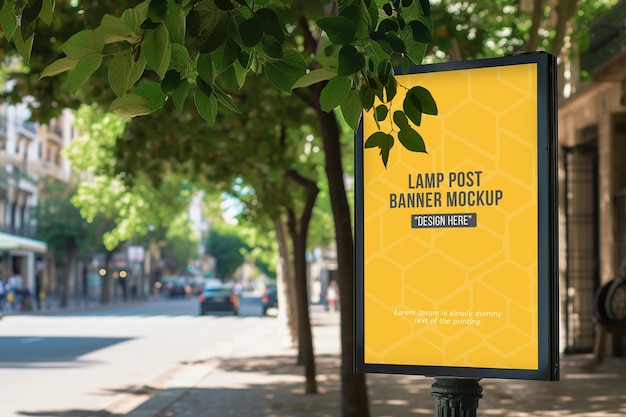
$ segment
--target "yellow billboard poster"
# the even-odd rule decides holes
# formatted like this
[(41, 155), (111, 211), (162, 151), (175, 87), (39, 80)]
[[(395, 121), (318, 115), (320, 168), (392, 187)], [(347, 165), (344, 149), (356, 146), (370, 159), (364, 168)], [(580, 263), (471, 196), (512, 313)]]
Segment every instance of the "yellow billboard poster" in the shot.
[(557, 324), (556, 151), (556, 111), (554, 58), (548, 54), (538, 53), (510, 57), (416, 67), (413, 73), (398, 75), (398, 94), (387, 106), (393, 112), (402, 109), (408, 91), (427, 91), (436, 104), (436, 111), (425, 112), (411, 135), (402, 132), (403, 115), (375, 119), (374, 110), (363, 115), (362, 125), (355, 142), (356, 192), (356, 355), (358, 372), (408, 373), (441, 376), (492, 377), (553, 380), (558, 378)]

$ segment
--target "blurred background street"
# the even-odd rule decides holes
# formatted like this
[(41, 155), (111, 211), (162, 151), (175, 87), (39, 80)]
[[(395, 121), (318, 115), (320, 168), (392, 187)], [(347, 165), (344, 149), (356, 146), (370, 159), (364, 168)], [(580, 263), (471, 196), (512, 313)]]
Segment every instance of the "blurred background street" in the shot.
[[(328, 417), (340, 415), (341, 402), (339, 370), (339, 314), (328, 312), (322, 304), (311, 307), (320, 394), (304, 395), (303, 367), (296, 365), (296, 350), (284, 345), (284, 334), (278, 317), (260, 315), (260, 297), (247, 297), (241, 314), (217, 313), (199, 316), (197, 299), (161, 299), (103, 308), (60, 310), (41, 315), (21, 313), (3, 317), (0, 321), (0, 369), (3, 376), (0, 380), (0, 414), (4, 417), (108, 417), (112, 416), (155, 417), (247, 416), (252, 417)], [(561, 381), (553, 382), (488, 379), (481, 381), (484, 396), (479, 403), (478, 416), (522, 417), (526, 416), (617, 417), (626, 415), (626, 359), (610, 358), (593, 373), (580, 369), (592, 359), (590, 354), (563, 355)], [(435, 405), (430, 391), (434, 379), (422, 376), (369, 374), (367, 378), (372, 415), (378, 417), (433, 416)]]

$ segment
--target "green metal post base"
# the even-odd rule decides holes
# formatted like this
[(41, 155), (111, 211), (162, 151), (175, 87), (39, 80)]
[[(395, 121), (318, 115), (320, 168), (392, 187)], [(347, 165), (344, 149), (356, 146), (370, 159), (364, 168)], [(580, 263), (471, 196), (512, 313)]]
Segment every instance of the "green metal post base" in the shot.
[(482, 388), (479, 383), (479, 379), (449, 378), (435, 378), (431, 391), (436, 403), (436, 417), (476, 417), (477, 413), (478, 403), (482, 395)]

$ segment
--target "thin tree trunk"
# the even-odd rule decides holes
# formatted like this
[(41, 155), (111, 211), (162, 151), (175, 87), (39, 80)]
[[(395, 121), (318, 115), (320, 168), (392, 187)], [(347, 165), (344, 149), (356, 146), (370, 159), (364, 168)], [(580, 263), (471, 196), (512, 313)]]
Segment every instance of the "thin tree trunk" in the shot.
[[(342, 152), (338, 122), (333, 112), (328, 113), (323, 111), (316, 104), (316, 109), (320, 123), (324, 145), (325, 163), (325, 168), (328, 181), (331, 204), (334, 220), (338, 267), (339, 276), (341, 345), (342, 409), (342, 417), (370, 417), (368, 394), (366, 382), (364, 374), (357, 374), (353, 372), (354, 355), (354, 339), (353, 335), (354, 323), (353, 314), (354, 292), (354, 274), (353, 257), (354, 246), (351, 222), (351, 215), (343, 180)], [(319, 103), (319, 96), (324, 84), (318, 83), (312, 87), (315, 103)]]
[[(354, 251), (354, 246), (351, 222), (351, 215), (343, 180), (342, 150), (339, 125), (334, 112), (327, 113), (321, 110), (319, 103), (320, 94), (326, 83), (318, 83), (310, 87), (311, 97), (307, 102), (314, 108), (318, 116), (324, 147), (326, 177), (328, 181), (331, 205), (334, 221), (339, 280), (340, 308), (341, 359), (342, 397), (342, 417), (370, 417), (370, 412), (365, 374), (357, 374), (353, 372), (354, 356), (354, 339), (353, 335), (354, 325), (353, 313), (354, 295), (354, 267), (353, 263)], [(303, 31), (305, 48), (314, 52), (320, 46), (309, 30), (306, 19), (301, 19), (299, 25)]]
[(526, 44), (525, 51), (530, 52), (537, 50), (538, 46), (538, 31), (543, 20), (543, 10), (544, 0), (534, 0), (532, 13), (531, 26), (529, 33), (529, 39)]
[(74, 267), (76, 260), (78, 249), (69, 249), (67, 257), (67, 261), (62, 269), (60, 282), (61, 286), (60, 303), (60, 307), (64, 308), (67, 307), (68, 303), (70, 277), (73, 276)]
[(305, 367), (306, 384), (305, 393), (310, 394), (318, 393), (316, 378), (316, 374), (312, 330), (310, 320), (306, 260), (306, 247), (308, 231), (313, 209), (319, 190), (315, 182), (302, 176), (293, 170), (288, 172), (288, 176), (306, 189), (306, 199), (305, 206), (298, 222), (293, 208), (288, 210), (288, 219), (289, 230), (293, 243), (298, 313), (299, 356)]
[(567, 25), (575, 11), (578, 1), (576, 0), (560, 0), (557, 5), (557, 22), (555, 28), (555, 34), (551, 46), (551, 53), (557, 57), (561, 55), (561, 50), (564, 44), (564, 40), (567, 33)]
[(297, 346), (297, 308), (296, 310), (297, 301), (295, 287), (295, 277), (293, 272), (292, 253), (289, 248), (287, 224), (286, 226), (283, 216), (278, 216), (275, 221), (275, 229), (277, 238), (280, 257), (281, 271), (278, 284), (279, 298), (279, 314), (284, 318), (288, 339), (287, 344), (291, 347)]

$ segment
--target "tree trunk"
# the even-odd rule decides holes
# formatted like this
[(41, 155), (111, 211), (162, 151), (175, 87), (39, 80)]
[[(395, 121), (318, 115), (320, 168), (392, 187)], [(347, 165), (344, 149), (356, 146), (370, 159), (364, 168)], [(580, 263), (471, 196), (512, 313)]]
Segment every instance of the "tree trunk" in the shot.
[(61, 291), (60, 298), (60, 307), (65, 308), (68, 304), (69, 287), (70, 279), (73, 275), (73, 273), (77, 255), (77, 249), (69, 249), (67, 256), (67, 261), (61, 271), (60, 284)]
[(543, 8), (544, 0), (534, 0), (532, 13), (531, 28), (529, 32), (529, 39), (525, 47), (525, 51), (530, 52), (537, 50), (538, 46), (538, 31), (542, 22), (543, 18)]
[(298, 357), (303, 363), (305, 367), (306, 384), (305, 393), (310, 394), (317, 393), (316, 374), (312, 330), (310, 320), (306, 260), (306, 247), (309, 224), (317, 195), (319, 190), (315, 182), (298, 174), (295, 170), (288, 173), (289, 178), (306, 188), (307, 197), (304, 208), (298, 222), (293, 208), (288, 210), (288, 225), (293, 244), (294, 258), (294, 266), (296, 282), (298, 317), (298, 330), (299, 352)]
[[(334, 112), (327, 113), (321, 110), (319, 103), (321, 91), (326, 83), (316, 83), (310, 87), (311, 97), (307, 101), (316, 111), (320, 125), (324, 148), (326, 177), (328, 182), (331, 205), (334, 221), (339, 280), (340, 312), (342, 400), (342, 417), (370, 417), (366, 380), (364, 374), (357, 374), (353, 373), (354, 355), (354, 321), (353, 316), (354, 290), (354, 246), (351, 222), (351, 215), (343, 180), (342, 150), (340, 138), (340, 129)], [(323, 37), (316, 39), (309, 30), (307, 20), (302, 17), (299, 24), (303, 32), (305, 48), (311, 51), (317, 51), (323, 41)]]
[(578, 3), (577, 0), (559, 0), (557, 7), (557, 21), (555, 29), (555, 34), (552, 40), (551, 49), (551, 53), (557, 57), (561, 55), (562, 49), (564, 44), (564, 40), (567, 34), (567, 25), (575, 11)]
[(280, 257), (280, 273), (278, 278), (279, 314), (279, 319), (284, 319), (287, 335), (287, 346), (292, 347), (297, 346), (297, 302), (295, 286), (295, 277), (293, 271), (292, 251), (289, 249), (288, 232), (283, 216), (279, 216), (275, 221), (275, 227), (277, 238)]
[[(342, 417), (369, 417), (370, 413), (365, 374), (357, 374), (353, 372), (354, 356), (354, 340), (353, 336), (354, 322), (353, 315), (354, 291), (354, 267), (353, 263), (354, 249), (350, 210), (343, 181), (342, 149), (340, 139), (340, 132), (338, 122), (333, 112), (327, 113), (323, 111), (316, 104), (316, 109), (320, 122), (324, 145), (325, 163), (325, 168), (328, 181), (331, 204), (334, 220), (339, 278), (341, 343), (342, 411)], [(319, 95), (325, 83), (318, 83), (312, 87), (315, 103), (319, 103)]]
[(68, 261), (64, 263), (63, 267), (61, 269), (58, 283), (60, 291), (59, 297), (59, 306), (62, 308), (66, 308), (68, 304), (68, 285), (69, 281), (68, 276), (70, 268), (70, 261), (68, 255)]

